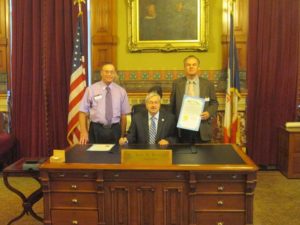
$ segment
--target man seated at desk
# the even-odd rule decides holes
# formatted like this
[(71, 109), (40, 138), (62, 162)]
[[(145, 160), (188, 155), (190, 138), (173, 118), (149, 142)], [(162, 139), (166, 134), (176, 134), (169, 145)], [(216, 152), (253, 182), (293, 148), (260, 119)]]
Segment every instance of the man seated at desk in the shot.
[(176, 123), (174, 115), (166, 111), (160, 109), (161, 103), (161, 99), (160, 95), (156, 92), (151, 92), (147, 94), (145, 101), (146, 105), (147, 111), (143, 111), (135, 113), (132, 117), (131, 124), (127, 136), (119, 139), (119, 144), (122, 145), (129, 143), (153, 144), (166, 145), (171, 144), (176, 142)]

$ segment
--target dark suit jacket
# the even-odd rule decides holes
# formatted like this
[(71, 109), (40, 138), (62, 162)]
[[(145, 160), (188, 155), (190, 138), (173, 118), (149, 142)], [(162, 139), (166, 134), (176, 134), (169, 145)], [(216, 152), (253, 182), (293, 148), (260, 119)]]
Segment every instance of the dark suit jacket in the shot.
[[(218, 102), (216, 96), (215, 90), (213, 84), (209, 81), (206, 79), (199, 77), (200, 92), (200, 96), (198, 97), (205, 98), (209, 98), (209, 102), (205, 102), (204, 111), (208, 111), (210, 115), (210, 119), (202, 121), (201, 120), (200, 130), (200, 134), (201, 140), (206, 141), (207, 141), (211, 140), (212, 136), (212, 127), (211, 123), (212, 123), (211, 119), (217, 115)], [(170, 100), (172, 111), (176, 116), (177, 120), (178, 120), (185, 90), (187, 79), (186, 77), (182, 77), (175, 80), (174, 80), (171, 93)]]
[[(139, 143), (144, 144), (148, 143), (149, 139), (149, 130), (148, 115), (148, 111), (146, 110), (147, 111), (143, 111), (136, 113), (132, 116), (131, 123), (127, 136), (128, 142), (131, 143)], [(156, 143), (160, 141), (161, 139), (165, 139), (169, 141), (170, 144), (175, 143), (177, 139), (176, 138), (176, 124), (175, 117), (173, 114), (163, 110), (160, 110), (157, 131), (156, 139)]]

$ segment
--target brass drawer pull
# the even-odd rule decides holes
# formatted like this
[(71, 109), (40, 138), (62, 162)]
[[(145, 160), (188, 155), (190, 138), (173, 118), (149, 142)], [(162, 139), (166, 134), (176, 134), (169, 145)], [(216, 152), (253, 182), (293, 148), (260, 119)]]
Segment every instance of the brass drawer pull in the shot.
[(232, 175), (232, 179), (237, 179), (237, 175)]
[(64, 173), (60, 173), (59, 176), (60, 177), (65, 177), (65, 174)]
[(224, 222), (217, 222), (217, 225), (224, 225)]
[(114, 176), (115, 177), (119, 177), (119, 173), (115, 173)]
[(72, 223), (72, 224), (76, 225), (74, 224), (78, 224), (78, 221), (77, 220), (73, 220)]
[(73, 200), (72, 198), (72, 203), (77, 204), (78, 202), (78, 200), (74, 198)]
[(77, 185), (73, 184), (71, 186), (72, 189), (77, 189)]
[(218, 186), (217, 190), (220, 192), (224, 191), (224, 186)]
[(221, 206), (225, 203), (221, 200), (219, 200), (217, 203), (217, 205)]

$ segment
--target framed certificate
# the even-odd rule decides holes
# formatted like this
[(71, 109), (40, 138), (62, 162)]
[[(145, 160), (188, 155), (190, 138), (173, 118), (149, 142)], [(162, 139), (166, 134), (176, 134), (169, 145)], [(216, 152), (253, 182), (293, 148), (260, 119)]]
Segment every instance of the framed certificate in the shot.
[(185, 129), (194, 131), (198, 131), (201, 123), (201, 118), (200, 114), (202, 113), (204, 108), (205, 100), (204, 98), (194, 97), (193, 97), (185, 95), (184, 94), (183, 101), (177, 125), (177, 128)]

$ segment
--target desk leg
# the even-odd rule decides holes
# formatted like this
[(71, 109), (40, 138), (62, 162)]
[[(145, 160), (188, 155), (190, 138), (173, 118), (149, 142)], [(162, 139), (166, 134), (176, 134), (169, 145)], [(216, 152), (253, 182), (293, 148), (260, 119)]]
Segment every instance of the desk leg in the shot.
[[(29, 213), (31, 215), (37, 220), (43, 222), (43, 218), (42, 218), (35, 213), (32, 208), (33, 205), (42, 198), (43, 194), (42, 191), (42, 187), (41, 187), (35, 191), (27, 198), (26, 198), (24, 194), (9, 184), (8, 177), (6, 174), (3, 174), (3, 178), (5, 186), (10, 190), (16, 194), (21, 198), (23, 202), (22, 207), (23, 205), (23, 210), (20, 215), (19, 215), (11, 220), (8, 224), (9, 225), (23, 217), (24, 215)], [(36, 178), (33, 179), (35, 179), (39, 182), (40, 181)]]

